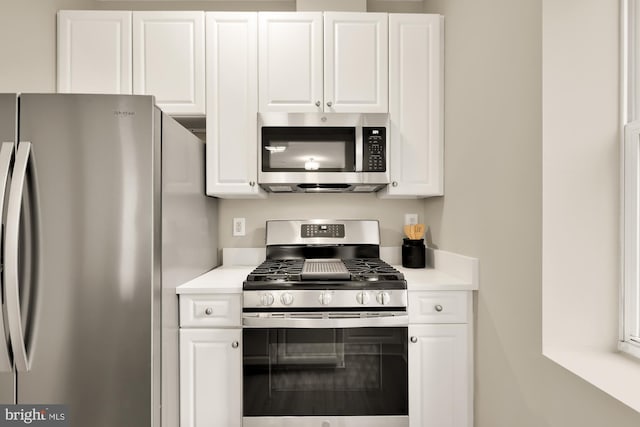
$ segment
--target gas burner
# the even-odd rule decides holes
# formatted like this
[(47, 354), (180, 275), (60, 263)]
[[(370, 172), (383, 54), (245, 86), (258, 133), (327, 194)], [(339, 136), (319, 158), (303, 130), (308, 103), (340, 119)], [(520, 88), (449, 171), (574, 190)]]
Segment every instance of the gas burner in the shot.
[(343, 262), (351, 274), (353, 280), (377, 281), (380, 280), (403, 280), (403, 275), (390, 265), (378, 258), (357, 258), (355, 259), (345, 259)]
[(270, 259), (272, 260), (267, 260), (253, 270), (247, 278), (250, 281), (272, 281), (276, 282), (295, 281), (299, 281), (304, 262), (304, 259)]

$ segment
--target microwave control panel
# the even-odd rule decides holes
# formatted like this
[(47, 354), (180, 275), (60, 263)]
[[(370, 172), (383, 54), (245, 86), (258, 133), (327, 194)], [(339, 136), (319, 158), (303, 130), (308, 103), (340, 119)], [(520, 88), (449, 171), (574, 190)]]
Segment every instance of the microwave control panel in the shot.
[(363, 127), (363, 172), (386, 172), (386, 128), (382, 127)]

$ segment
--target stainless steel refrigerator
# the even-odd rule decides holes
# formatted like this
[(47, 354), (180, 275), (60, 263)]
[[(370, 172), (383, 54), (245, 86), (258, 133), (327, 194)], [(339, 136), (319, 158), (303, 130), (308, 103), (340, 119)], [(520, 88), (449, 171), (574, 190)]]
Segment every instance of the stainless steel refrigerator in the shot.
[(204, 195), (204, 143), (156, 107), (152, 96), (37, 94), (1, 94), (0, 101), (0, 193), (2, 274), (2, 313), (0, 321), (0, 403), (45, 404), (69, 404), (70, 425), (80, 427), (159, 427), (176, 425), (178, 396), (178, 320), (175, 287), (217, 265), (217, 201)]

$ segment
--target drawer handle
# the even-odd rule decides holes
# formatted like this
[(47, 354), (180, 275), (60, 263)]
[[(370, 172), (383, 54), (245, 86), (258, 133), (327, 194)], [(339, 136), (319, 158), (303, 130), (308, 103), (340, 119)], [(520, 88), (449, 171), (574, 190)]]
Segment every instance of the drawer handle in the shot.
[(206, 315), (209, 316), (213, 314), (213, 309), (211, 307), (207, 307), (204, 312), (205, 312)]
[(434, 307), (437, 312), (442, 312), (443, 308), (443, 306), (439, 304), (436, 304), (438, 305), (434, 305), (436, 306)]
[(411, 336), (410, 341), (413, 343), (417, 343), (418, 339), (416, 336)]
[(237, 341), (233, 341), (231, 345), (233, 349), (234, 348), (235, 349), (239, 347), (239, 342)]

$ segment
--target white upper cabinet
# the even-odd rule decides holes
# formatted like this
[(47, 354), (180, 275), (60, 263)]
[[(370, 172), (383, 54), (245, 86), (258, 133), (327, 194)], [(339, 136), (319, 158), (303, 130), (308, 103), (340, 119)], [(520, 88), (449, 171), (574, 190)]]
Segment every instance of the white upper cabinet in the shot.
[(423, 197), (443, 195), (443, 18), (439, 15), (409, 14), (390, 14), (389, 19), (389, 104), (390, 138), (389, 148), (391, 184), (378, 194), (382, 197)]
[(385, 113), (388, 109), (388, 15), (384, 13), (365, 13), (327, 12), (324, 16), (324, 111), (344, 112)]
[(388, 75), (387, 71), (388, 41), (388, 15), (383, 13), (293, 12), (260, 12), (259, 20), (259, 111), (264, 112), (388, 112)]
[(259, 14), (259, 99), (261, 112), (273, 111), (282, 112), (313, 112), (322, 111), (323, 99), (323, 69), (322, 12), (265, 12)]
[(264, 193), (257, 184), (257, 148), (258, 64), (257, 12), (208, 12), (206, 16), (207, 50), (207, 98), (208, 110), (207, 119), (206, 169), (206, 191), (208, 195), (224, 198), (243, 198), (264, 197)]
[(58, 16), (58, 42), (57, 91), (63, 93), (136, 94), (155, 95), (157, 104), (166, 112), (173, 115), (205, 115), (205, 53), (204, 12), (179, 11), (163, 12), (99, 11), (59, 11)]
[(57, 66), (57, 91), (63, 93), (132, 94), (131, 32), (131, 12), (115, 11), (59, 11), (58, 15)]
[(205, 35), (204, 12), (192, 11), (146, 11), (144, 12), (133, 12), (133, 93), (154, 95), (157, 103), (166, 113), (177, 115), (205, 115)]

